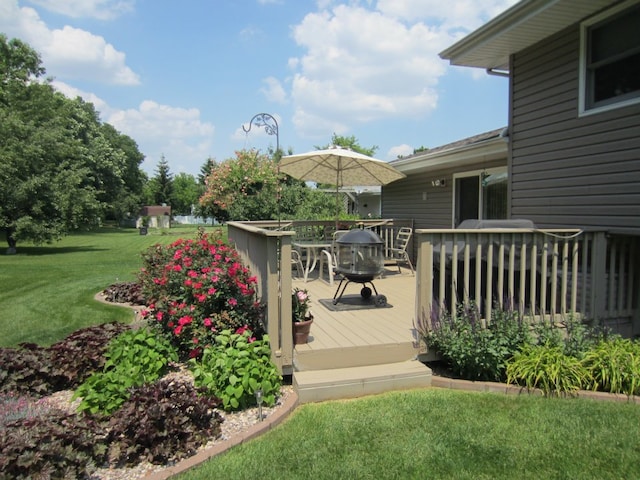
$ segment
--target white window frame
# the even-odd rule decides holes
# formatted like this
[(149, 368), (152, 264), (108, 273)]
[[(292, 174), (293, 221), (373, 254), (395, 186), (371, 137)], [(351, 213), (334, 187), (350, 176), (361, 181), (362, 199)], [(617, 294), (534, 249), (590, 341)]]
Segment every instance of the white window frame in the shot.
[(628, 0), (581, 23), (580, 28), (579, 89), (579, 93), (578, 112), (579, 116), (584, 116), (620, 108), (640, 103), (640, 96), (613, 102), (605, 105), (587, 108), (587, 60), (588, 30), (591, 26), (613, 16), (622, 11), (637, 4), (637, 0)]
[(498, 173), (508, 172), (508, 169), (505, 165), (500, 167), (496, 167), (485, 169), (481, 169), (456, 173), (453, 174), (452, 197), (452, 205), (451, 228), (455, 228), (457, 192), (456, 187), (457, 183), (456, 180), (460, 178), (471, 177), (475, 176), (478, 177), (479, 185), (478, 212), (478, 219), (483, 220), (483, 209), (484, 201), (483, 194), (484, 190), (481, 183), (483, 174), (487, 176)]

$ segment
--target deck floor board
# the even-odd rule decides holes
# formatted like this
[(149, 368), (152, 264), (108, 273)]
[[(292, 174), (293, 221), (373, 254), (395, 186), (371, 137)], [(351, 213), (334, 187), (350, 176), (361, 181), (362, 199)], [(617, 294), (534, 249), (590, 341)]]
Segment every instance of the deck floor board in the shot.
[[(319, 279), (316, 272), (312, 272), (307, 282), (294, 278), (293, 286), (307, 290), (311, 299), (311, 310), (314, 316), (309, 343), (295, 346), (295, 355), (300, 356), (325, 353), (331, 356), (330, 364), (341, 363), (340, 356), (344, 356), (344, 363), (348, 365), (350, 356), (356, 355), (375, 358), (377, 352), (381, 353), (399, 348), (403, 351), (411, 351), (414, 347), (417, 354), (417, 334), (414, 327), (415, 282), (417, 278), (404, 269), (400, 275), (395, 268), (386, 270), (385, 277), (373, 280), (379, 294), (386, 296), (391, 308), (374, 308), (358, 310), (332, 311), (320, 303), (319, 299), (332, 299), (338, 287), (338, 281), (332, 286), (324, 279)], [(362, 285), (353, 282), (347, 288), (345, 295), (359, 295)]]

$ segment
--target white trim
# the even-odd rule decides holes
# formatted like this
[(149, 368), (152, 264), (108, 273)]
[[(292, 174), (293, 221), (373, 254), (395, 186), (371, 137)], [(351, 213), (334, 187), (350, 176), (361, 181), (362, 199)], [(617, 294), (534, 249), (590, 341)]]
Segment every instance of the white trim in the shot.
[(580, 117), (608, 111), (640, 103), (640, 96), (587, 109), (586, 106), (586, 69), (587, 41), (588, 37), (587, 32), (588, 28), (595, 24), (611, 17), (626, 9), (638, 4), (638, 0), (628, 0), (620, 4), (604, 11), (580, 23), (579, 71), (578, 116)]

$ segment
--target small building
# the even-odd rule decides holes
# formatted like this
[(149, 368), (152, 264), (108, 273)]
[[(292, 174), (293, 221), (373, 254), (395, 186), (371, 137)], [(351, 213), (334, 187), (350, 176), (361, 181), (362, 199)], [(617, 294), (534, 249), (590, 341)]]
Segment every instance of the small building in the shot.
[(163, 205), (158, 206), (143, 206), (136, 222), (136, 229), (145, 226), (152, 228), (170, 228), (171, 224), (171, 206)]

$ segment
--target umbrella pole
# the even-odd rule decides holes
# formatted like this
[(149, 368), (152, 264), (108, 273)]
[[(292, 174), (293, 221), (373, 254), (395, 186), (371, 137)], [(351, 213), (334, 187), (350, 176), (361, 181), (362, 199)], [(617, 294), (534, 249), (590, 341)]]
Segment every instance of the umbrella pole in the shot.
[(340, 157), (338, 160), (338, 167), (336, 171), (336, 209), (335, 226), (336, 232), (339, 228), (338, 227), (340, 208), (340, 196), (339, 192), (340, 184), (340, 171), (342, 167), (342, 161)]

